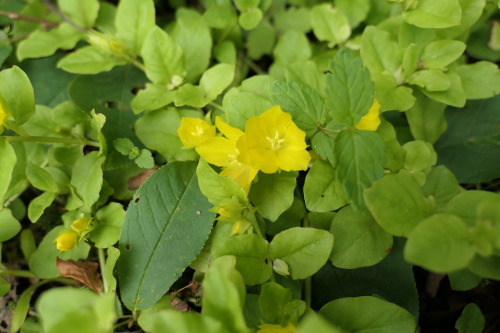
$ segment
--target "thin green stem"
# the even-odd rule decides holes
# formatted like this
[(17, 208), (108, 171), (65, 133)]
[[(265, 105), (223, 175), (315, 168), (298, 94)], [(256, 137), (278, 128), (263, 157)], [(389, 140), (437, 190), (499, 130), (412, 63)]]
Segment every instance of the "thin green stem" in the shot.
[(146, 68), (142, 63), (135, 59), (133, 60), (129, 59), (130, 62), (139, 69), (144, 72), (146, 72)]
[(255, 214), (254, 212), (250, 212), (247, 216), (252, 224), (255, 230), (259, 236), (265, 239), (265, 238), (261, 231), (255, 216)]
[(61, 11), (60, 11), (58, 7), (53, 4), (50, 0), (42, 0), (46, 7), (53, 12), (63, 19), (65, 21), (76, 29), (82, 32), (86, 32), (89, 31), (85, 28), (79, 25)]
[(325, 133), (339, 133), (343, 130), (346, 128), (344, 128), (336, 130), (326, 128), (322, 127), (318, 127), (318, 130)]
[[(312, 294), (312, 281), (311, 277), (307, 277), (304, 281), (303, 290), (304, 300), (309, 308), (311, 306)], [(310, 226), (310, 222), (307, 216), (303, 218), (302, 223), (302, 227), (306, 228)]]
[(102, 280), (103, 282), (103, 287), (104, 293), (107, 293), (109, 290), (109, 285), (105, 276), (105, 274), (104, 272), (106, 260), (105, 259), (104, 249), (102, 248), (98, 248), (98, 255), (100, 268)]
[(27, 142), (50, 143), (61, 143), (68, 144), (85, 145), (97, 147), (99, 148), (101, 146), (96, 142), (83, 139), (69, 138), (52, 137), (34, 136), (4, 136), (8, 142)]
[(260, 75), (263, 75), (267, 73), (263, 70), (256, 64), (250, 59), (247, 57), (243, 57), (243, 59), (246, 65), (251, 68), (254, 72)]
[(12, 276), (19, 277), (32, 278), (36, 278), (37, 276), (31, 272), (30, 271), (20, 270), (15, 270), (3, 269), (5, 270), (0, 270), (0, 276)]
[(221, 105), (214, 102), (209, 102), (209, 105), (222, 111), (225, 112), (224, 108)]

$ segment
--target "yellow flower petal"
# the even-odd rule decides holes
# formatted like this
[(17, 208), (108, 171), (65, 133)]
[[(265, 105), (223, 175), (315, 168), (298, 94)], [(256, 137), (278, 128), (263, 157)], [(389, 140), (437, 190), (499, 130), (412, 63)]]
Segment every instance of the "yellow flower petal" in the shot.
[(253, 180), (258, 173), (258, 169), (255, 169), (250, 166), (246, 165), (236, 162), (223, 169), (220, 173), (220, 175), (231, 178), (237, 182), (245, 191), (248, 194), (251, 185)]
[(78, 232), (83, 232), (88, 230), (90, 226), (91, 219), (89, 218), (81, 218), (76, 220), (71, 224), (71, 228), (75, 231)]
[(207, 139), (215, 137), (216, 127), (199, 118), (191, 118), (183, 117), (181, 120), (181, 125), (177, 132), (180, 139), (183, 145), (187, 147), (195, 147), (201, 144), (207, 140)]
[(7, 116), (7, 114), (4, 108), (2, 101), (0, 99), (0, 127), (3, 126), (5, 119)]
[(356, 126), (357, 129), (362, 130), (376, 131), (381, 122), (380, 118), (380, 114), (379, 109), (380, 111), (380, 105), (377, 100), (374, 100), (374, 101), (371, 107), (366, 115), (362, 117), (358, 124)]
[(256, 333), (296, 333), (296, 327), (289, 323), (286, 327), (281, 326), (281, 325), (270, 324), (266, 324), (258, 325), (259, 329)]
[(305, 150), (295, 150), (283, 149), (278, 152), (278, 158), (280, 170), (281, 169), (285, 171), (290, 171), (307, 170), (311, 159), (309, 152)]
[(55, 241), (56, 243), (56, 248), (61, 251), (69, 251), (73, 249), (77, 242), (78, 236), (77, 232), (73, 230), (64, 230), (59, 233), (59, 234)]
[(197, 153), (205, 159), (208, 163), (223, 167), (225, 166), (229, 166), (232, 162), (236, 160), (238, 153), (235, 142), (221, 137), (213, 137), (215, 138), (210, 138), (201, 144), (196, 147)]
[(239, 137), (244, 134), (240, 129), (231, 126), (227, 123), (220, 117), (216, 116), (215, 120), (215, 124), (218, 130), (227, 138), (232, 141), (236, 142)]

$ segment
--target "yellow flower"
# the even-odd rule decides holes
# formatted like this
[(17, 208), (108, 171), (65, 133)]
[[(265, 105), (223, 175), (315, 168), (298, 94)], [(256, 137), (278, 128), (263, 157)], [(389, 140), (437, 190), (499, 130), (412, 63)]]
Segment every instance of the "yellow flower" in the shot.
[(381, 122), (380, 117), (379, 119), (380, 111), (379, 113), (380, 107), (380, 103), (376, 100), (375, 99), (371, 107), (366, 115), (362, 117), (360, 121), (356, 126), (357, 129), (361, 130), (376, 131)]
[(289, 323), (286, 327), (281, 326), (281, 325), (268, 324), (258, 325), (259, 329), (256, 333), (296, 333), (296, 327)]
[(78, 238), (78, 235), (76, 231), (72, 230), (64, 230), (60, 232), (55, 241), (56, 243), (56, 248), (61, 251), (68, 251), (72, 250), (75, 246), (77, 242)]
[(90, 225), (91, 219), (89, 218), (80, 218), (71, 223), (71, 227), (73, 230), (79, 233), (87, 231), (90, 229)]
[(195, 147), (201, 144), (207, 140), (207, 139), (215, 137), (216, 127), (199, 118), (189, 118), (185, 117), (181, 119), (181, 125), (177, 132), (180, 139), (183, 145), (187, 147)]
[(266, 173), (275, 173), (280, 169), (285, 171), (306, 170), (310, 161), (310, 155), (306, 150), (307, 146), (305, 140), (305, 132), (299, 129), (292, 120), (292, 116), (288, 113), (283, 112), (279, 106), (275, 106), (260, 115), (248, 119), (246, 125), (245, 134), (240, 137), (237, 142), (237, 147), (240, 153), (237, 158), (241, 163), (249, 165)]
[(239, 129), (231, 126), (225, 122), (220, 117), (216, 117), (215, 123), (217, 128), (225, 137), (216, 137), (210, 138), (195, 148), (198, 154), (204, 158), (208, 163), (225, 168), (221, 171), (220, 175), (233, 179), (248, 193), (252, 182), (259, 170), (238, 161), (239, 151), (236, 146), (237, 141), (244, 133)]

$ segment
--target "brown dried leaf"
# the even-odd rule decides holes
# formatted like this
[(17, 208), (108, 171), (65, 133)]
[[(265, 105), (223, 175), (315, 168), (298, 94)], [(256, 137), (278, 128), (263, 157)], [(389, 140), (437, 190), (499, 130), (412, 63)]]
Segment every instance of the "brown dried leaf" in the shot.
[(138, 175), (130, 178), (128, 182), (128, 188), (131, 190), (137, 190), (143, 182), (145, 182), (150, 175), (154, 173), (157, 170), (153, 168), (142, 172)]
[(187, 303), (176, 298), (174, 298), (169, 302), (172, 306), (176, 307), (179, 311), (184, 312), (186, 312), (190, 310), (190, 308)]
[(102, 293), (102, 282), (99, 275), (98, 271), (98, 264), (94, 262), (76, 262), (72, 260), (64, 260), (57, 258), (56, 264), (60, 272), (61, 277), (65, 277), (74, 279), (78, 281), (87, 286), (98, 293)]

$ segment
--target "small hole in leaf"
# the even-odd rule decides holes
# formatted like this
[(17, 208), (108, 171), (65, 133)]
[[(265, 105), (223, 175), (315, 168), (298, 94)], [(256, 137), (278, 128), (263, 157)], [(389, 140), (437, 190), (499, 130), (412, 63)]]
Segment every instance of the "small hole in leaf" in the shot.
[(322, 199), (324, 197), (326, 196), (323, 194), (321, 194)]
[(134, 199), (134, 202), (137, 203), (139, 202), (140, 198), (141, 197), (138, 197)]
[(131, 246), (128, 242), (125, 246), (126, 251), (127, 250), (130, 250), (131, 248)]

